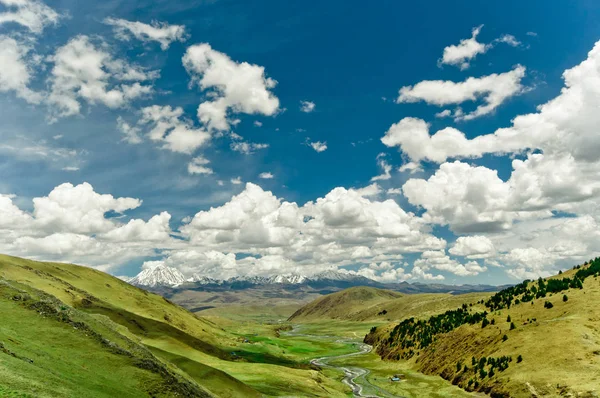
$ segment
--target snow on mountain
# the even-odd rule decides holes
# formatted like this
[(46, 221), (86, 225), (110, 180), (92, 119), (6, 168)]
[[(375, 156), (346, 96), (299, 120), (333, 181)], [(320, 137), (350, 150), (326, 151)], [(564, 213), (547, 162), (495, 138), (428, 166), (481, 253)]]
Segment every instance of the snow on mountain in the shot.
[(196, 273), (197, 274), (194, 274), (190, 277), (185, 280), (186, 282), (195, 283), (202, 285), (213, 284), (222, 284), (223, 281), (201, 275)]
[(270, 283), (293, 284), (299, 284), (304, 283), (307, 279), (307, 277), (303, 275), (297, 274), (292, 274), (288, 275), (276, 275), (269, 278), (268, 278)]
[(127, 282), (133, 285), (143, 286), (147, 287), (168, 286), (174, 287), (179, 285), (187, 280), (180, 271), (175, 268), (162, 265), (160, 265), (153, 268), (143, 270), (136, 276)]
[(163, 265), (159, 265), (154, 268), (144, 270), (135, 277), (127, 281), (134, 285), (149, 287), (166, 286), (175, 287), (185, 283), (193, 283), (201, 285), (205, 285), (216, 284), (221, 285), (225, 283), (229, 284), (240, 283), (255, 285), (265, 285), (274, 284), (295, 285), (313, 282), (325, 281), (350, 282), (356, 281), (359, 282), (368, 279), (358, 275), (345, 273), (334, 270), (328, 270), (312, 276), (307, 276), (300, 274), (280, 274), (269, 276), (239, 276), (231, 278), (225, 281), (197, 274), (186, 277), (177, 269)]
[(327, 280), (340, 281), (351, 281), (362, 280), (369, 279), (362, 276), (353, 274), (345, 273), (334, 270), (327, 270), (309, 277), (310, 280), (317, 281)]

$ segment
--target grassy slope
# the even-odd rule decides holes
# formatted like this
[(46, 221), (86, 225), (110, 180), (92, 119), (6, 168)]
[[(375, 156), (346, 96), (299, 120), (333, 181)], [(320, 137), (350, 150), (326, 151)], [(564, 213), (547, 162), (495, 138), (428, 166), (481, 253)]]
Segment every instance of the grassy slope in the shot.
[[(319, 298), (296, 311), (290, 318), (290, 322), (303, 322), (330, 319), (353, 321), (369, 321), (386, 322), (413, 316), (423, 316), (458, 307), (464, 302), (475, 301), (488, 298), (491, 293), (473, 293), (462, 295), (438, 294), (422, 294), (406, 295), (391, 291), (368, 287), (354, 287)], [(385, 309), (386, 314), (380, 314)]]
[[(514, 357), (508, 369), (484, 380), (484, 385), (497, 393), (504, 393), (512, 397), (529, 397), (533, 396), (558, 397), (568, 393), (591, 397), (600, 392), (600, 312), (597, 307), (600, 300), (600, 278), (589, 277), (584, 283), (584, 290), (573, 289), (542, 299), (520, 304), (491, 313), (487, 318), (495, 320), (495, 324), (482, 328), (480, 324), (462, 326), (446, 334), (438, 336), (437, 341), (408, 362), (418, 369), (429, 374), (439, 374), (450, 380), (458, 375), (456, 366), (459, 361), (471, 367), (471, 358), (510, 356)], [(393, 325), (378, 328), (375, 335), (380, 344), (384, 344)], [(392, 359), (400, 347), (386, 347), (384, 356)], [(517, 327), (510, 331), (510, 323), (506, 322), (508, 315)], [(544, 308), (544, 301), (550, 301), (555, 306), (550, 309)], [(571, 277), (574, 271), (564, 272), (560, 277)], [(472, 308), (477, 311), (483, 311), (485, 307), (476, 305)], [(516, 363), (516, 357), (521, 354), (524, 362)], [(562, 302), (563, 293), (569, 297), (568, 302)], [(502, 338), (506, 333), (508, 340), (503, 342)]]
[(71, 397), (76, 396), (99, 397), (184, 396), (210, 396), (207, 392), (173, 368), (157, 359), (144, 347), (139, 345), (117, 333), (111, 322), (105, 318), (99, 318), (77, 311), (52, 297), (25, 285), (0, 280), (0, 311), (2, 318), (0, 325), (0, 396), (31, 397)]
[(354, 287), (321, 297), (304, 306), (294, 313), (289, 319), (291, 321), (302, 321), (324, 319), (334, 319), (351, 320), (353, 314), (367, 307), (373, 306), (379, 303), (402, 297), (400, 293), (368, 287)]
[[(314, 352), (319, 354), (330, 348), (298, 343), (299, 348), (293, 345), (278, 347), (273, 326), (258, 331), (272, 337), (249, 344), (243, 343), (243, 336), (239, 333), (231, 333), (225, 330), (234, 324), (227, 325), (222, 319), (218, 323), (206, 318), (201, 318), (159, 296), (134, 287), (116, 278), (95, 270), (68, 264), (44, 263), (0, 255), (0, 280), (17, 281), (55, 296), (67, 304), (98, 319), (110, 319), (113, 330), (122, 336), (151, 349), (158, 357), (173, 364), (179, 364), (186, 373), (180, 372), (190, 380), (196, 380), (209, 391), (220, 396), (246, 396), (264, 394), (277, 396), (299, 394), (303, 396), (343, 396), (347, 388), (338, 381), (325, 378), (321, 373), (307, 368), (301, 356), (294, 351), (307, 349), (306, 357)], [(252, 361), (264, 361), (270, 363), (249, 363)], [(40, 329), (32, 325), (33, 330)]]

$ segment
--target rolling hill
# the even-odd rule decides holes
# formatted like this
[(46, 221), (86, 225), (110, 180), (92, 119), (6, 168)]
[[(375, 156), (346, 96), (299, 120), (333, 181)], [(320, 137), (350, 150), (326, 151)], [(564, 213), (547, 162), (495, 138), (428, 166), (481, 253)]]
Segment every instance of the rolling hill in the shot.
[(385, 360), (400, 360), (410, 363), (418, 370), (428, 374), (436, 374), (469, 391), (485, 392), (495, 397), (556, 397), (563, 396), (596, 397), (600, 391), (600, 318), (597, 306), (600, 299), (600, 260), (596, 260), (550, 278), (524, 282), (514, 287), (503, 290), (486, 300), (464, 301), (462, 306), (434, 315), (407, 316), (400, 322), (373, 328), (364, 340), (375, 347), (378, 354)]
[(0, 256), (0, 388), (0, 396), (33, 397), (71, 397), (75, 396), (98, 397), (256, 397), (271, 395), (343, 396), (344, 386), (302, 363), (269, 354), (270, 347), (259, 344), (244, 344), (240, 336), (229, 332), (213, 321), (200, 317), (160, 296), (141, 289), (94, 269), (69, 264), (39, 262), (6, 256)]
[(331, 319), (350, 321), (366, 321), (371, 320), (381, 322), (389, 321), (419, 314), (429, 314), (458, 306), (466, 300), (478, 300), (490, 297), (491, 293), (471, 293), (462, 295), (442, 294), (403, 294), (393, 291), (369, 287), (354, 287), (321, 297), (304, 306), (298, 310), (288, 319), (292, 322), (307, 322)]

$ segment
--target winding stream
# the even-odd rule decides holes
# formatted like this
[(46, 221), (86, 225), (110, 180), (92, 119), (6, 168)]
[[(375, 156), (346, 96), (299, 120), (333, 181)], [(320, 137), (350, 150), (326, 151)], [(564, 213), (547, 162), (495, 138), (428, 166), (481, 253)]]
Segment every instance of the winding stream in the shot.
[[(366, 376), (371, 372), (367, 369), (353, 366), (339, 366), (331, 365), (330, 362), (338, 359), (361, 355), (371, 352), (372, 348), (370, 345), (347, 340), (340, 340), (333, 336), (311, 335), (299, 333), (299, 327), (295, 326), (291, 331), (281, 333), (290, 336), (308, 337), (314, 339), (324, 339), (331, 340), (336, 339), (335, 341), (341, 343), (349, 343), (357, 346), (358, 351), (348, 354), (333, 356), (328, 356), (312, 359), (310, 363), (317, 366), (330, 368), (339, 370), (344, 373), (343, 383), (347, 385), (352, 389), (354, 397), (365, 398), (401, 398), (379, 387), (372, 384), (368, 381)], [(379, 395), (363, 394), (365, 387), (375, 391)]]

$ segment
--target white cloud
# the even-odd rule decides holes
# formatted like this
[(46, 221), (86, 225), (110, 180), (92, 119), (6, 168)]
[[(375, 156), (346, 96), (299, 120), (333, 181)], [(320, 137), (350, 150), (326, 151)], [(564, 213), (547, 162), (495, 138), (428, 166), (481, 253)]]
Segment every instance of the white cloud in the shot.
[(28, 213), (21, 210), (12, 203), (12, 196), (0, 195), (0, 241), (0, 250), (6, 253), (46, 260), (76, 262), (94, 266), (104, 270), (127, 262), (132, 259), (153, 255), (155, 249), (174, 244), (170, 234), (169, 220), (171, 216), (166, 212), (154, 216), (147, 222), (134, 218), (124, 224), (120, 222), (121, 217), (109, 217), (106, 213), (116, 213), (122, 216), (125, 211), (137, 208), (141, 205), (141, 200), (133, 198), (116, 198), (111, 195), (96, 193), (91, 185), (84, 183), (76, 186), (66, 183), (55, 187), (48, 196), (33, 198), (33, 211)]
[(380, 153), (379, 155), (378, 153), (377, 160), (378, 166), (382, 169), (383, 173), (380, 175), (371, 178), (371, 181), (388, 180), (391, 178), (391, 172), (392, 166), (388, 163), (387, 162), (385, 158), (386, 155), (384, 153)]
[(258, 150), (268, 148), (270, 144), (260, 143), (253, 143), (238, 141), (230, 143), (230, 148), (234, 151), (242, 153), (247, 155), (253, 153)]
[(188, 164), (188, 174), (201, 174), (208, 175), (213, 174), (213, 170), (205, 165), (210, 164), (210, 161), (202, 156), (199, 156), (192, 159)]
[(211, 137), (210, 133), (202, 128), (194, 128), (193, 122), (183, 117), (183, 110), (181, 107), (173, 108), (170, 106), (165, 106), (153, 105), (142, 109), (142, 117), (138, 123), (142, 125), (148, 125), (151, 129), (148, 135), (151, 140), (163, 143), (163, 148), (176, 152), (191, 154), (196, 150), (209, 142)]
[(314, 111), (316, 107), (316, 105), (314, 102), (308, 101), (300, 101), (300, 110), (305, 113), (310, 113)]
[(444, 110), (439, 112), (435, 114), (435, 117), (439, 118), (443, 118), (452, 116), (452, 111), (448, 109), (446, 109)]
[(508, 44), (509, 46), (516, 47), (520, 46), (522, 43), (518, 40), (513, 35), (507, 34), (505, 34), (495, 40), (495, 42), (498, 42)]
[(438, 270), (452, 273), (459, 276), (474, 276), (486, 271), (488, 269), (479, 265), (476, 261), (472, 261), (462, 264), (452, 259), (445, 254), (445, 251), (441, 250), (442, 251), (426, 251), (422, 253), (421, 258), (415, 261), (414, 266), (423, 271), (427, 271), (433, 268)]
[(91, 185), (86, 183), (75, 186), (66, 182), (53, 189), (47, 197), (33, 198), (34, 209), (33, 214), (40, 228), (55, 232), (61, 231), (79, 233), (88, 233), (105, 232), (113, 228), (115, 224), (111, 219), (106, 219), (104, 214), (110, 211), (121, 213), (127, 210), (134, 209), (141, 205), (141, 201), (134, 198), (116, 198), (107, 194), (103, 195), (96, 193)]
[[(457, 82), (436, 80), (420, 82), (413, 86), (405, 86), (400, 89), (397, 103), (410, 103), (422, 101), (432, 105), (443, 106), (453, 104), (460, 104), (467, 101), (477, 101), (481, 99), (482, 103), (474, 111), (469, 113), (455, 112), (454, 116), (455, 120), (470, 120), (491, 113), (508, 99), (523, 92), (524, 88), (521, 81), (525, 74), (525, 67), (518, 65), (512, 70), (505, 73), (488, 75), (479, 78), (471, 77), (462, 82)], [(447, 116), (444, 110), (439, 116)]]
[(490, 239), (485, 236), (475, 235), (473, 236), (462, 236), (457, 239), (455, 243), (449, 251), (452, 255), (465, 257), (469, 259), (479, 259), (488, 258), (494, 256), (496, 252), (494, 245)]
[[(0, 248), (3, 252), (50, 260), (71, 261), (91, 265), (105, 270), (126, 263), (132, 259), (153, 256), (162, 252), (161, 263), (177, 267), (187, 275), (197, 272), (214, 277), (299, 272), (308, 274), (320, 271), (325, 267), (333, 268), (361, 264), (375, 271), (379, 280), (397, 281), (409, 278), (402, 269), (391, 265), (400, 261), (405, 253), (442, 250), (447, 242), (431, 235), (422, 221), (391, 200), (380, 201), (371, 199), (367, 189), (352, 189), (336, 188), (325, 196), (302, 206), (281, 199), (249, 182), (242, 192), (223, 205), (199, 212), (192, 218), (186, 218), (180, 228), (179, 240), (172, 237), (170, 213), (163, 212), (147, 220), (131, 219), (124, 221), (124, 213), (141, 205), (141, 200), (96, 193), (90, 184), (77, 185), (63, 184), (55, 188), (47, 197), (33, 198), (33, 211), (30, 215), (14, 205), (12, 196), (0, 194)], [(236, 258), (236, 253), (246, 253), (242, 258)], [(239, 177), (233, 180), (242, 183)]]
[(471, 60), (475, 58), (479, 54), (485, 53), (490, 47), (477, 41), (477, 37), (479, 34), (483, 25), (481, 25), (472, 29), (472, 37), (468, 39), (462, 39), (458, 45), (452, 45), (444, 48), (442, 57), (439, 61), (440, 65), (445, 64), (457, 66), (462, 70), (469, 68)]
[(354, 191), (363, 197), (369, 197), (378, 196), (382, 191), (381, 187), (376, 183), (374, 183), (362, 188), (354, 189)]
[(262, 127), (263, 125), (263, 123), (259, 121), (254, 121), (254, 123), (253, 123), (255, 127)]
[(80, 169), (79, 167), (73, 166), (66, 166), (68, 167), (63, 167), (62, 170), (65, 171), (79, 171)]
[(43, 140), (39, 141), (35, 141), (20, 135), (13, 138), (4, 138), (0, 145), (0, 153), (10, 156), (24, 162), (39, 161), (43, 161), (47, 162), (52, 166), (59, 169), (64, 167), (71, 166), (75, 163), (80, 163), (86, 152), (85, 150), (79, 150), (63, 147), (56, 147)]
[(183, 58), (183, 63), (188, 73), (191, 77), (191, 84), (196, 85), (202, 90), (211, 90), (211, 100), (201, 103), (198, 109), (198, 118), (210, 130), (229, 130), (231, 122), (228, 118), (228, 113), (260, 114), (270, 116), (276, 114), (279, 109), (279, 99), (269, 91), (278, 83), (271, 78), (265, 76), (264, 67), (243, 62), (239, 63), (234, 61), (227, 55), (212, 49), (207, 43), (190, 46)]
[[(455, 231), (472, 232), (506, 231), (544, 219), (552, 219), (554, 211), (593, 216), (600, 219), (600, 204), (597, 198), (600, 193), (600, 145), (597, 139), (597, 129), (600, 119), (597, 109), (600, 105), (600, 44), (596, 44), (584, 62), (564, 72), (565, 87), (557, 97), (538, 107), (538, 112), (515, 117), (511, 127), (498, 129), (495, 133), (468, 139), (458, 130), (445, 129), (429, 137), (426, 123), (417, 119), (404, 120), (405, 128), (385, 137), (389, 144), (401, 144), (404, 153), (414, 160), (426, 159), (441, 163), (449, 157), (479, 157), (486, 153), (522, 153), (531, 149), (537, 152), (526, 152), (525, 158), (512, 160), (512, 172), (507, 181), (500, 180), (496, 171), (483, 167), (475, 167), (461, 162), (445, 163), (428, 179), (411, 179), (402, 188), (411, 204), (425, 208), (424, 220), (448, 226)], [(565, 258), (556, 254), (570, 252), (553, 243), (553, 247), (538, 245), (537, 250), (550, 252), (555, 259)], [(407, 131), (412, 131), (412, 141), (406, 137)]]
[(259, 174), (259, 178), (264, 179), (273, 179), (274, 177), (274, 175), (270, 172), (264, 172)]
[(49, 80), (50, 84), (50, 93), (48, 99), (52, 121), (60, 118), (79, 114), (81, 110), (80, 100), (84, 100), (90, 104), (102, 103), (110, 108), (118, 108), (143, 95), (147, 95), (151, 89), (137, 84), (120, 84), (125, 81), (143, 81), (157, 78), (157, 72), (147, 71), (137, 66), (131, 65), (121, 60), (115, 59), (103, 48), (95, 46), (88, 36), (77, 36), (56, 51), (55, 55), (51, 58), (54, 64)]
[(0, 35), (0, 92), (7, 92), (14, 91), (17, 96), (32, 104), (39, 104), (43, 98), (41, 94), (30, 89), (29, 86), (32, 76), (33, 71), (28, 63), (27, 57), (30, 50), (25, 44), (19, 43), (14, 39), (6, 36)]
[(0, 4), (4, 5), (8, 9), (0, 14), (0, 25), (8, 23), (14, 23), (19, 24), (27, 28), (34, 34), (41, 34), (45, 27), (52, 25), (56, 25), (61, 17), (57, 12), (40, 1), (34, 0), (0, 0)]
[(170, 25), (166, 23), (154, 21), (150, 24), (134, 21), (128, 21), (123, 19), (111, 18), (106, 18), (104, 21), (105, 24), (113, 26), (117, 37), (122, 40), (129, 40), (132, 36), (141, 41), (146, 42), (154, 41), (159, 42), (162, 50), (167, 50), (172, 42), (178, 41), (183, 42), (187, 39), (187, 35), (185, 31), (185, 26), (181, 25)]
[(141, 131), (139, 127), (132, 126), (128, 123), (120, 116), (117, 119), (117, 128), (122, 132), (124, 136), (121, 140), (133, 144), (138, 144), (143, 141), (140, 135)]
[[(422, 217), (429, 222), (444, 225), (450, 225), (451, 229), (457, 232), (484, 232), (501, 230), (510, 228), (514, 220), (551, 216), (550, 212), (537, 206), (528, 206), (524, 205), (533, 197), (517, 197), (511, 181), (505, 182), (498, 177), (497, 171), (481, 166), (476, 167), (457, 161), (453, 163), (444, 163), (429, 180), (419, 179), (409, 179), (401, 188), (411, 204), (425, 208), (426, 212)], [(531, 189), (530, 195), (540, 195)]]
[[(418, 133), (421, 138), (420, 144), (428, 148), (420, 151), (414, 150), (415, 158), (427, 158), (439, 162), (448, 157), (479, 157), (487, 153), (519, 153), (529, 149), (539, 149), (546, 154), (561, 158), (568, 154), (578, 161), (590, 162), (599, 160), (600, 142), (597, 138), (597, 128), (600, 117), (597, 110), (600, 105), (599, 97), (600, 89), (600, 43), (599, 41), (589, 53), (587, 59), (578, 65), (563, 72), (565, 86), (557, 97), (537, 107), (539, 112), (517, 116), (510, 127), (497, 129), (493, 134), (484, 134), (468, 140), (458, 129), (450, 136), (446, 128), (430, 137), (427, 131)], [(432, 150), (440, 151), (439, 145), (435, 145), (435, 140), (448, 139), (452, 150), (444, 150), (445, 154), (434, 159), (422, 153)], [(396, 138), (390, 142), (400, 146), (405, 139), (400, 136), (400, 132), (395, 133)]]
[(316, 141), (314, 142), (308, 142), (309, 146), (317, 152), (324, 152), (328, 148), (326, 142)]
[(233, 178), (229, 181), (234, 185), (238, 185), (242, 184), (242, 180), (241, 177), (238, 176), (238, 177)]
[[(189, 224), (181, 228), (183, 235), (189, 238), (191, 245), (200, 245), (222, 252), (239, 251), (261, 257), (238, 261), (239, 273), (252, 273), (297, 272), (310, 270), (314, 272), (326, 266), (335, 267), (359, 263), (369, 264), (373, 262), (396, 261), (402, 258), (402, 253), (417, 252), (430, 249), (439, 250), (445, 246), (445, 241), (436, 238), (422, 230), (423, 224), (412, 214), (404, 212), (393, 200), (377, 201), (367, 199), (368, 193), (364, 190), (337, 188), (324, 197), (300, 207), (295, 203), (283, 201), (256, 185), (248, 183), (245, 190), (222, 206), (197, 213)], [(252, 268), (243, 269), (244, 264)]]
[(418, 172), (422, 172), (423, 170), (420, 164), (419, 163), (411, 162), (407, 162), (398, 169), (399, 172), (403, 172), (407, 171), (411, 174), (417, 173)]
[(148, 222), (138, 219), (131, 220), (126, 224), (112, 230), (102, 235), (101, 237), (111, 241), (128, 242), (151, 241), (163, 242), (169, 239), (171, 231), (169, 224), (171, 216), (168, 212), (163, 212), (158, 215), (153, 216)]

